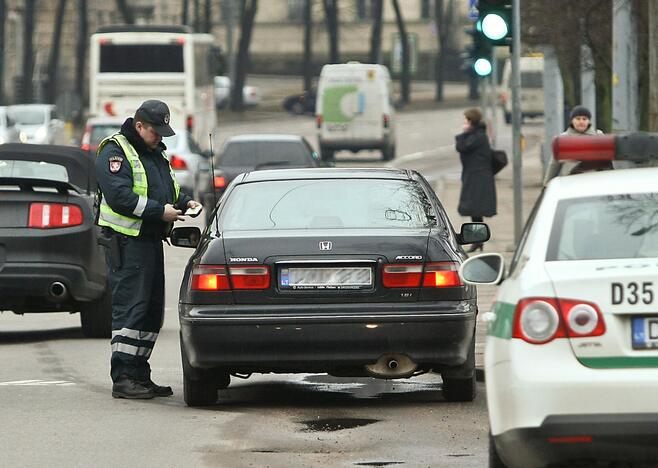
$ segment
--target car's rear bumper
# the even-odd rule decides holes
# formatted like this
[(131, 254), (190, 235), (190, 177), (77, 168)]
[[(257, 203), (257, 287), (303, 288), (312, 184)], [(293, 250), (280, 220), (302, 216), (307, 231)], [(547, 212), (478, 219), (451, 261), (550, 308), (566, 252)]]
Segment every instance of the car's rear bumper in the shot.
[(242, 371), (329, 372), (340, 367), (357, 367), (373, 363), (382, 356), (389, 353), (404, 354), (420, 366), (435, 368), (460, 366), (466, 361), (474, 332), (476, 313), (475, 301), (447, 301), (439, 303), (285, 305), (281, 306), (180, 306), (181, 337), (191, 366), (201, 368), (224, 367)]
[[(42, 300), (46, 303), (55, 303), (71, 301), (84, 302), (96, 299), (102, 295), (106, 286), (105, 281), (97, 282), (90, 280), (84, 268), (78, 265), (74, 265), (58, 263), (13, 263), (6, 263), (0, 267), (0, 307), (7, 307), (13, 304), (17, 305), (36, 300)], [(66, 287), (67, 293), (59, 297), (54, 297), (50, 292), (51, 285), (56, 282), (60, 282)]]
[(603, 414), (591, 415), (577, 414), (565, 416), (548, 416), (539, 427), (514, 429), (493, 437), (500, 455), (510, 468), (519, 467), (529, 468), (557, 464), (564, 466), (579, 466), (589, 461), (610, 462), (628, 462), (645, 463), (649, 466), (658, 466), (658, 412), (634, 414)]

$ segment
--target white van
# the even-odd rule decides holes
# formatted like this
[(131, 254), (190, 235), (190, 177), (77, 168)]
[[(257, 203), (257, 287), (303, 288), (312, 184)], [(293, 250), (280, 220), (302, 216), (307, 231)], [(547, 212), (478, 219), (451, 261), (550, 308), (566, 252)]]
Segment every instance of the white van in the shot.
[[(544, 115), (544, 103), (543, 76), (544, 60), (542, 56), (520, 57), (521, 93), (520, 100), (522, 117), (536, 117)], [(504, 112), (505, 122), (510, 125), (512, 117), (511, 74), (511, 60), (507, 58), (504, 64), (499, 96), (501, 105)]]
[(395, 156), (394, 110), (391, 97), (391, 81), (388, 69), (384, 66), (376, 64), (364, 64), (356, 62), (351, 62), (344, 64), (332, 64), (323, 66), (319, 79), (316, 104), (316, 119), (320, 151), (323, 160), (333, 160), (334, 152), (340, 150), (349, 150), (353, 152), (375, 149), (381, 151), (384, 161), (392, 160)]

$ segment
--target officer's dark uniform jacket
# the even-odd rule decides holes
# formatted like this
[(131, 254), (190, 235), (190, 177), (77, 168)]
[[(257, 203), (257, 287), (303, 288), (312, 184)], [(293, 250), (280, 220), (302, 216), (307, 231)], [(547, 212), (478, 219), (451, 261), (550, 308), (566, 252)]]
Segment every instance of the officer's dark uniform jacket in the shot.
[(104, 223), (103, 232), (110, 235), (119, 253), (108, 250), (106, 254), (109, 268), (109, 281), (112, 292), (113, 319), (111, 375), (115, 382), (123, 375), (140, 380), (147, 380), (151, 377), (148, 361), (164, 318), (164, 266), (162, 242), (172, 225), (161, 219), (165, 204), (171, 204), (184, 211), (191, 198), (180, 191), (176, 200), (176, 190), (169, 163), (165, 157), (165, 145), (161, 143), (156, 150), (149, 149), (134, 128), (133, 119), (129, 118), (123, 124), (120, 132), (137, 152), (146, 177), (146, 196), (141, 196), (134, 192), (133, 170), (128, 158), (118, 143), (111, 140), (106, 142), (99, 151), (96, 161), (96, 172), (98, 183), (104, 202), (113, 212), (137, 223), (138, 230), (126, 230), (122, 233)]

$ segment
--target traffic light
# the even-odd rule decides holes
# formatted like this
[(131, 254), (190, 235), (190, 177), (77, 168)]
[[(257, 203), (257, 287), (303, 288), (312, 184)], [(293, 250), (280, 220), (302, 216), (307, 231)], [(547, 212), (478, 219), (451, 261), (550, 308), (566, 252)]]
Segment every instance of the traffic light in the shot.
[(499, 46), (512, 45), (512, 0), (478, 0), (478, 7), (479, 15), (476, 24), (476, 29), (481, 32), (486, 39), (493, 45)]
[(473, 42), (468, 52), (468, 58), (470, 67), (475, 74), (481, 77), (484, 77), (490, 75), (492, 71), (492, 46), (490, 42), (481, 32), (476, 29), (472, 29), (465, 31), (472, 36)]

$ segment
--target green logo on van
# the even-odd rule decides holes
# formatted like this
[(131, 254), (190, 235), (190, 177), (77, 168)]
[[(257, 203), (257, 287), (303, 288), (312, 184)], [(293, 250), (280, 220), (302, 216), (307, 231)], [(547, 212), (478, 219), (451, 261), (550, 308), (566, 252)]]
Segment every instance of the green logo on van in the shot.
[(323, 100), (323, 116), (325, 122), (340, 123), (348, 123), (354, 119), (354, 115), (349, 115), (344, 112), (344, 105), (343, 101), (351, 94), (354, 94), (353, 99), (357, 99), (358, 87), (357, 85), (346, 85), (344, 86), (333, 86), (326, 89), (325, 88)]

